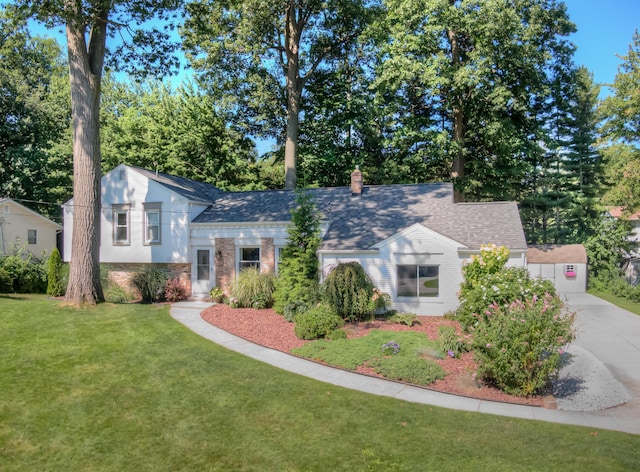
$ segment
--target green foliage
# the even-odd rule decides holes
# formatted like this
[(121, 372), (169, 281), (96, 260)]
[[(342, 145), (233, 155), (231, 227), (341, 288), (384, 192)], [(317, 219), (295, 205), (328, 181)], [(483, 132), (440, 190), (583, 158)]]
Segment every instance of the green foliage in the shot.
[(464, 352), (468, 352), (471, 348), (472, 340), (470, 335), (465, 335), (456, 331), (455, 327), (442, 325), (438, 327), (438, 335), (437, 342), (440, 349), (443, 353), (447, 353), (451, 357), (458, 358)]
[(408, 326), (413, 326), (414, 323), (420, 324), (420, 322), (417, 318), (417, 315), (414, 313), (394, 313), (389, 319), (391, 322), (399, 324), (404, 324)]
[(278, 275), (274, 297), (274, 308), (277, 313), (284, 314), (290, 321), (299, 307), (310, 306), (318, 302), (318, 269), (319, 265), (316, 253), (320, 245), (320, 223), (318, 211), (309, 192), (299, 192), (296, 199), (296, 206), (292, 211), (292, 223), (288, 229), (288, 242), (283, 251), (282, 257), (278, 266)]
[(13, 280), (10, 274), (4, 268), (0, 268), (0, 293), (8, 293), (13, 292)]
[(373, 299), (373, 283), (362, 267), (358, 262), (350, 262), (346, 263), (339, 263), (327, 276), (322, 287), (322, 300), (333, 308), (340, 317), (350, 320), (362, 320), (372, 316), (375, 309), (375, 303)]
[(337, 329), (328, 334), (330, 335), (326, 336), (326, 338), (330, 340), (346, 339), (347, 338), (347, 334), (345, 330), (343, 329)]
[(16, 253), (8, 256), (0, 256), (0, 268), (5, 270), (12, 281), (12, 291), (16, 293), (45, 293), (47, 286), (47, 276), (46, 265), (39, 259), (28, 252), (18, 250)]
[(62, 271), (63, 265), (60, 253), (58, 249), (54, 248), (51, 253), (48, 263), (48, 275), (47, 294), (56, 297), (64, 295), (66, 286), (62, 276)]
[(128, 303), (134, 300), (134, 294), (129, 290), (115, 283), (109, 283), (104, 286), (104, 293), (105, 301), (111, 303)]
[(461, 291), (460, 300), (460, 305), (456, 311), (456, 318), (464, 328), (468, 328), (486, 316), (487, 308), (492, 303), (506, 304), (536, 295), (539, 299), (547, 293), (555, 295), (555, 288), (552, 282), (539, 278), (532, 278), (526, 268), (516, 267), (507, 267), (498, 272), (485, 277), (480, 284), (471, 290)]
[(210, 289), (210, 296), (213, 302), (220, 303), (223, 301), (225, 295), (223, 291), (220, 287), (216, 286)]
[(301, 314), (296, 315), (294, 319), (295, 324), (294, 331), (296, 336), (300, 339), (304, 339), (308, 340), (326, 337), (336, 330), (340, 328), (344, 325), (344, 321), (329, 307), (322, 305), (318, 305)]
[(237, 302), (238, 307), (267, 308), (273, 306), (273, 295), (275, 288), (275, 278), (273, 274), (269, 273), (262, 273), (256, 268), (250, 267), (242, 270), (235, 281), (231, 283), (230, 287), (231, 295)]
[(605, 271), (600, 272), (597, 276), (589, 278), (589, 289), (602, 293), (608, 293), (620, 297), (625, 298), (637, 303), (640, 302), (640, 284), (634, 286), (628, 283), (626, 279), (622, 275), (619, 270), (612, 271)]
[(150, 303), (161, 300), (164, 295), (164, 289), (169, 278), (169, 272), (165, 269), (152, 266), (147, 266), (140, 271), (135, 273), (131, 280), (132, 283), (139, 292), (142, 298), (142, 303)]
[(415, 356), (414, 357), (394, 355), (371, 360), (367, 365), (373, 368), (375, 372), (389, 379), (405, 382), (412, 384), (425, 386), (429, 385), (435, 381), (445, 377), (445, 372), (439, 365), (432, 361)]
[(181, 301), (187, 299), (187, 291), (184, 285), (177, 276), (175, 278), (167, 280), (164, 290), (164, 297), (167, 301), (172, 303)]
[(540, 298), (536, 296), (504, 306), (493, 304), (488, 308), (486, 316), (479, 322), (474, 331), (474, 353), (478, 366), (478, 375), (508, 393), (521, 396), (528, 396), (539, 392), (549, 385), (551, 377), (560, 367), (562, 348), (574, 339), (573, 324), (575, 314), (567, 312), (559, 298), (548, 294)]
[[(621, 265), (625, 257), (632, 250), (632, 244), (629, 236), (631, 235), (631, 228), (628, 221), (602, 216), (599, 222), (594, 235), (588, 239), (584, 244), (588, 256), (590, 277), (599, 277), (605, 274), (615, 274), (621, 275)], [(605, 275), (606, 278), (610, 277)]]
[(464, 264), (462, 270), (464, 280), (461, 289), (463, 293), (478, 286), (485, 277), (498, 272), (504, 267), (509, 258), (510, 251), (507, 247), (501, 246), (499, 247), (494, 244), (489, 245), (481, 245), (480, 254), (471, 256), (471, 261)]

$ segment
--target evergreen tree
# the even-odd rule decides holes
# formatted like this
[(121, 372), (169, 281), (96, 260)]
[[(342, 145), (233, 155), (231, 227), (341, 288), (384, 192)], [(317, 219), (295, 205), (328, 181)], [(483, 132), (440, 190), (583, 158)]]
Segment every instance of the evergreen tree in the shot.
[(60, 253), (58, 249), (54, 248), (51, 253), (48, 263), (47, 280), (47, 289), (46, 293), (51, 296), (56, 297), (64, 295), (65, 290), (64, 283), (62, 279), (62, 271), (63, 265)]
[(291, 320), (296, 311), (301, 310), (316, 302), (318, 298), (318, 278), (319, 262), (317, 256), (317, 251), (321, 242), (319, 234), (320, 228), (319, 214), (310, 194), (306, 192), (299, 192), (296, 201), (297, 207), (292, 210), (292, 223), (288, 230), (289, 240), (283, 251), (278, 267), (278, 277), (274, 294), (274, 309)]

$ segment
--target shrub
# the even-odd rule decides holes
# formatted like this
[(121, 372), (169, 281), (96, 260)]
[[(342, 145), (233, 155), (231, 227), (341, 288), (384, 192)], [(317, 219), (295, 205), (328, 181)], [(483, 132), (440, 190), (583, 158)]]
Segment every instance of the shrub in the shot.
[(310, 307), (308, 304), (302, 301), (293, 301), (284, 306), (283, 315), (286, 320), (290, 322), (294, 321), (296, 315), (306, 312)]
[(467, 352), (471, 347), (472, 341), (470, 335), (462, 335), (461, 333), (457, 333), (456, 329), (452, 326), (438, 326), (438, 336), (437, 340), (438, 346), (442, 352), (454, 358), (460, 357), (460, 353)]
[(372, 281), (358, 262), (350, 262), (346, 263), (339, 263), (327, 276), (322, 287), (322, 299), (328, 305), (341, 317), (353, 321), (363, 320), (372, 316), (376, 307), (375, 301), (373, 300), (374, 288)]
[(306, 312), (298, 315), (294, 318), (295, 324), (294, 331), (296, 336), (300, 339), (304, 339), (308, 340), (326, 337), (328, 335), (344, 325), (344, 321), (330, 308), (324, 305), (320, 305), (312, 308)]
[(460, 290), (460, 305), (456, 312), (456, 318), (466, 330), (484, 317), (488, 306), (494, 303), (503, 304), (509, 304), (519, 299), (530, 298), (535, 295), (539, 298), (547, 293), (554, 295), (556, 290), (551, 281), (538, 278), (533, 279), (526, 268), (516, 267), (508, 267), (487, 275), (475, 284), (473, 288)]
[(310, 195), (306, 193), (299, 193), (296, 200), (297, 206), (292, 211), (292, 223), (288, 230), (289, 241), (283, 252), (278, 268), (279, 273), (274, 294), (274, 309), (277, 313), (282, 314), (291, 321), (291, 306), (311, 306), (316, 304), (319, 299), (318, 280), (318, 265), (317, 250), (320, 244), (320, 220), (318, 211)]
[(133, 301), (134, 297), (133, 293), (125, 288), (115, 283), (108, 283), (103, 290), (104, 297), (106, 302), (113, 303), (127, 303)]
[(21, 250), (14, 254), (0, 259), (0, 268), (3, 268), (9, 275), (12, 281), (12, 291), (18, 293), (45, 293), (47, 286), (47, 272), (45, 266), (40, 259), (34, 256), (30, 253), (23, 254)]
[(253, 307), (255, 303), (259, 308), (267, 308), (273, 306), (273, 293), (275, 289), (275, 278), (273, 274), (261, 273), (256, 268), (250, 267), (242, 270), (237, 278), (231, 285), (230, 289), (232, 297), (236, 299), (238, 307)]
[(0, 268), (0, 293), (8, 293), (13, 292), (13, 280), (11, 276), (4, 268)]
[(58, 297), (64, 295), (65, 291), (65, 286), (63, 282), (62, 275), (63, 264), (59, 250), (55, 247), (51, 253), (48, 263), (48, 267), (47, 294), (54, 297)]
[(216, 286), (210, 289), (210, 296), (213, 302), (219, 303), (223, 302), (225, 294), (224, 293), (222, 289)]
[(481, 378), (494, 384), (507, 393), (522, 396), (535, 394), (547, 386), (552, 376), (559, 368), (562, 348), (574, 338), (572, 325), (576, 314), (567, 312), (559, 298), (546, 293), (543, 297), (534, 296), (523, 301), (516, 301), (507, 306), (491, 305), (474, 330), (474, 352), (478, 367), (478, 373)]
[(333, 331), (326, 337), (330, 340), (334, 341), (340, 339), (347, 339), (347, 334), (345, 330), (343, 329), (337, 329)]
[(400, 313), (396, 313), (392, 315), (388, 320), (392, 322), (398, 324), (404, 324), (408, 326), (413, 326), (413, 324), (421, 324), (419, 320), (417, 320), (417, 315), (413, 313), (406, 313), (402, 312)]
[(134, 274), (131, 281), (134, 286), (141, 294), (143, 303), (149, 303), (161, 300), (164, 294), (164, 289), (169, 278), (167, 270), (151, 266), (149, 266)]
[(181, 301), (187, 299), (187, 291), (186, 289), (177, 276), (175, 278), (167, 280), (164, 291), (164, 298), (169, 302), (173, 303)]

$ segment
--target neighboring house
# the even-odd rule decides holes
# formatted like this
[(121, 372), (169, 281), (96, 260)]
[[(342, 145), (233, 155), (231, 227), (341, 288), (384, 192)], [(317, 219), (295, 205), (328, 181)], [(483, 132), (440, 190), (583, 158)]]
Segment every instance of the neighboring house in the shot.
[(10, 254), (17, 250), (25, 250), (36, 256), (40, 256), (44, 253), (50, 253), (57, 245), (57, 234), (62, 231), (62, 226), (9, 198), (0, 198), (0, 254)]
[[(527, 247), (517, 206), (511, 202), (473, 203), (453, 203), (453, 185), (444, 183), (426, 184), (371, 186), (362, 185), (362, 173), (357, 169), (352, 175), (352, 187), (308, 189), (321, 214), (321, 247), (318, 253), (323, 277), (339, 262), (358, 261), (379, 289), (391, 295), (394, 308), (419, 314), (441, 315), (457, 307), (457, 292), (462, 281), (462, 264), (487, 243), (507, 246), (511, 251), (509, 265), (525, 267)], [(102, 178), (101, 262), (110, 264), (112, 271), (125, 273), (147, 263), (161, 264), (183, 279), (194, 297), (205, 296), (213, 285), (226, 289), (244, 267), (255, 267), (264, 272), (277, 272), (278, 257), (287, 240), (292, 210), (295, 206), (296, 193), (284, 190), (241, 192), (226, 192), (207, 184), (121, 164)], [(71, 255), (73, 200), (64, 205), (65, 255)]]
[(585, 247), (580, 244), (570, 244), (568, 245), (545, 245), (531, 246), (527, 252), (527, 263), (530, 274), (534, 277), (540, 277), (552, 281), (559, 292), (585, 292), (587, 287), (587, 255)]
[(628, 220), (632, 228), (632, 232), (630, 236), (631, 241), (635, 243), (635, 250), (629, 254), (627, 259), (624, 263), (623, 268), (627, 281), (634, 285), (640, 283), (640, 211), (629, 215), (623, 215), (623, 207), (614, 207), (609, 210), (609, 215), (612, 217), (617, 219), (623, 217)]

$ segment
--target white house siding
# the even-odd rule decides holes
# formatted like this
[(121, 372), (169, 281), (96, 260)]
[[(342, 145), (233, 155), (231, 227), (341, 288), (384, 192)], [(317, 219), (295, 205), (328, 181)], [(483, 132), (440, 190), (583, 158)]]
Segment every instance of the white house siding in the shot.
[[(327, 273), (339, 262), (359, 261), (378, 289), (391, 295), (394, 309), (403, 312), (411, 312), (421, 315), (442, 315), (458, 306), (457, 293), (462, 279), (461, 268), (462, 260), (458, 254), (459, 244), (420, 225), (415, 225), (377, 245), (378, 254), (370, 252), (352, 253), (323, 253), (321, 257), (323, 274)], [(439, 286), (439, 293), (437, 297), (422, 297), (410, 298), (397, 296), (397, 264), (425, 264), (438, 266)]]
[[(10, 254), (15, 250), (27, 251), (36, 256), (46, 255), (50, 254), (52, 249), (56, 247), (57, 233), (62, 230), (61, 226), (37, 213), (10, 199), (0, 199), (0, 253)], [(36, 230), (36, 244), (29, 244), (28, 239), (29, 230)]]
[[(146, 178), (134, 170), (120, 165), (102, 178), (101, 215), (101, 236), (100, 261), (107, 263), (190, 263), (189, 242), (189, 225), (192, 212), (202, 212), (206, 205), (191, 205), (187, 199), (159, 184)], [(145, 244), (144, 239), (145, 229), (144, 225), (145, 203), (161, 203), (160, 224), (160, 244)], [(129, 244), (114, 244), (113, 211), (114, 205), (129, 204)], [(71, 254), (73, 219), (73, 199), (64, 207), (64, 228), (65, 260), (69, 261)]]

